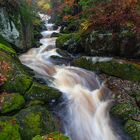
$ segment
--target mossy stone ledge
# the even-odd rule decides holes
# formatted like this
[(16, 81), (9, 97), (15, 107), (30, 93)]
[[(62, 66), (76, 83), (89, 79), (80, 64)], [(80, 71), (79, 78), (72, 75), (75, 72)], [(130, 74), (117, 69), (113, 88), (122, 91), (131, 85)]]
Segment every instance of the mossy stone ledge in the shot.
[(15, 115), (18, 125), (19, 123), (20, 128), (20, 132), (22, 139), (23, 140), (30, 140), (37, 135), (43, 135), (51, 133), (51, 132), (56, 131), (57, 128), (54, 117), (52, 115), (48, 110), (47, 112), (47, 108), (39, 105), (35, 105), (37, 106), (32, 106), (22, 110), (17, 114)]
[(17, 93), (8, 94), (4, 94), (4, 93), (0, 95), (0, 103), (1, 101), (0, 108), (0, 113), (5, 114), (3, 113), (8, 113), (13, 111), (18, 110), (22, 108), (25, 102), (24, 97), (21, 95)]
[(25, 98), (28, 100), (39, 100), (45, 102), (52, 102), (50, 101), (59, 99), (60, 96), (61, 98), (61, 93), (57, 90), (51, 87), (45, 86), (47, 85), (42, 85), (38, 83), (34, 82), (30, 88), (25, 94)]
[(140, 66), (132, 62), (129, 62), (121, 60), (113, 59), (105, 61), (98, 61), (94, 62), (93, 59), (95, 57), (87, 58), (85, 57), (81, 57), (81, 58), (74, 60), (73, 65), (79, 67), (94, 71), (95, 71), (107, 74), (108, 75), (118, 77), (122, 79), (130, 80), (131, 81), (140, 82)]
[(78, 53), (82, 52), (82, 48), (83, 49), (81, 45), (81, 34), (77, 32), (78, 33), (64, 34), (62, 35), (57, 38), (56, 43), (56, 47), (62, 49), (62, 50), (66, 50), (71, 53)]

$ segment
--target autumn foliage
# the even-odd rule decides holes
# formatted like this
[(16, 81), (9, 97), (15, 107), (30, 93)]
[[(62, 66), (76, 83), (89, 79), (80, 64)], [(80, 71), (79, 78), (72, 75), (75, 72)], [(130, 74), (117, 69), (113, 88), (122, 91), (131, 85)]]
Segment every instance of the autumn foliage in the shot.
[[(62, 21), (64, 21), (65, 22), (73, 19), (74, 20), (78, 20), (86, 17), (86, 20), (88, 20), (90, 27), (88, 27), (97, 30), (109, 30), (113, 32), (118, 32), (122, 30), (128, 30), (139, 33), (140, 31), (140, 10), (139, 5), (140, 7), (140, 1), (138, 0), (101, 0), (103, 1), (88, 0), (84, 2), (87, 3), (87, 1), (92, 1), (88, 7), (84, 8), (84, 4), (82, 5), (80, 5), (81, 1), (83, 2), (85, 0), (64, 0), (62, 4), (58, 7), (58, 13), (60, 14)], [(75, 14), (73, 14), (74, 12), (72, 11), (79, 8), (80, 6), (81, 8), (83, 10), (79, 10), (79, 12)]]
[(6, 74), (4, 73), (7, 73), (10, 69), (10, 67), (8, 63), (4, 61), (1, 61), (0, 64), (0, 86), (4, 84), (7, 80)]
[(137, 32), (140, 32), (140, 11), (138, 5), (139, 7), (139, 2), (136, 0), (112, 0), (112, 2), (107, 3), (103, 3), (99, 4), (96, 8), (94, 8), (95, 11), (92, 17), (92, 27), (96, 29), (97, 28), (103, 28), (108, 30), (112, 30), (114, 32), (120, 31), (122, 29), (126, 29)]

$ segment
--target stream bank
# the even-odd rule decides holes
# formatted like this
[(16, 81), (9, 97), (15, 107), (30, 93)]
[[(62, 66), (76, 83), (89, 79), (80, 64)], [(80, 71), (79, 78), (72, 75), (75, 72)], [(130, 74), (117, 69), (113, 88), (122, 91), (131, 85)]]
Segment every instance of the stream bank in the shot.
[(35, 75), (32, 70), (21, 64), (17, 54), (24, 52), (33, 47), (37, 47), (39, 44), (39, 39), (41, 36), (40, 31), (45, 27), (41, 20), (38, 14), (34, 15), (31, 7), (24, 1), (15, 1), (13, 6), (13, 1), (9, 0), (10, 1), (1, 1), (0, 4), (0, 40), (0, 129), (0, 139), (3, 140), (35, 140), (39, 138), (44, 139), (53, 137), (56, 139), (59, 137), (65, 140), (69, 139), (59, 132), (59, 127), (57, 118), (54, 115), (52, 111), (52, 104), (55, 100), (56, 104), (62, 94), (57, 90), (46, 85), (44, 81), (40, 80), (40, 78), (35, 78)]
[[(43, 85), (34, 80), (32, 75), (34, 75), (32, 71), (21, 64), (19, 61), (15, 51), (10, 48), (11, 44), (9, 44), (2, 38), (0, 43), (5, 44), (0, 46), (0, 59), (1, 65), (0, 69), (1, 85), (1, 95), (0, 99), (1, 103), (1, 115), (0, 119), (1, 121), (0, 125), (1, 125), (3, 131), (0, 132), (0, 138), (8, 140), (12, 139), (14, 140), (27, 139), (31, 140), (35, 135), (39, 135), (33, 139), (43, 139), (41, 136), (56, 130), (58, 131), (58, 126), (54, 126), (59, 123), (57, 123), (51, 112), (46, 110), (50, 110), (51, 100), (57, 100), (61, 96), (60, 92), (53, 88)], [(124, 130), (135, 140), (139, 140), (140, 136), (140, 129), (139, 108), (139, 97), (140, 93), (139, 80), (139, 64), (131, 62), (127, 62), (123, 61), (118, 62), (110, 60), (109, 62), (92, 62), (89, 60), (81, 59), (83, 60), (73, 60), (72, 65), (84, 68), (92, 71), (96, 71), (99, 76), (103, 81), (107, 81), (106, 84), (108, 88), (112, 90), (114, 94), (116, 102), (114, 107), (112, 108), (111, 113), (114, 116), (121, 119)], [(80, 39), (76, 35), (76, 39), (69, 41), (65, 43), (66, 49), (69, 48), (70, 52), (80, 52), (82, 57), (83, 53), (80, 47), (80, 51), (77, 51), (78, 44)], [(103, 34), (99, 35), (99, 40), (102, 39), (102, 35)], [(97, 40), (93, 43), (99, 44), (97, 36)], [(60, 134), (55, 133), (56, 137)], [(64, 136), (64, 139), (68, 139), (68, 138)], [(135, 54), (138, 52), (136, 50)], [(95, 59), (94, 57), (90, 59)], [(75, 38), (75, 35), (72, 37)], [(55, 58), (59, 58), (58, 56)], [(49, 134), (52, 136), (53, 134)]]

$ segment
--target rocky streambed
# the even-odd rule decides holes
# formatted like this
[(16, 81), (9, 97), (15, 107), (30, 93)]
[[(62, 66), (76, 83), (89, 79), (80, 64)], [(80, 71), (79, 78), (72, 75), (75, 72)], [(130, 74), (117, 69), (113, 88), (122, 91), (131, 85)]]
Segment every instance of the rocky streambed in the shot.
[[(39, 140), (47, 138), (52, 138), (56, 139), (60, 136), (62, 140), (66, 140), (69, 138), (59, 133), (54, 131), (59, 131), (61, 126), (60, 126), (58, 118), (55, 117), (52, 111), (52, 105), (56, 105), (58, 100), (61, 98), (62, 93), (52, 87), (46, 86), (46, 81), (38, 80), (35, 77), (35, 73), (30, 69), (26, 67), (21, 64), (15, 51), (11, 48), (9, 44), (2, 43), (4, 44), (0, 44), (0, 93), (1, 91), (0, 98), (0, 140), (20, 140), (24, 139), (29, 140)], [(53, 56), (53, 60), (58, 64), (66, 62), (66, 64), (71, 63), (71, 65), (86, 69), (91, 71), (95, 71), (98, 76), (99, 76), (100, 80), (105, 81), (105, 85), (112, 91), (112, 95), (114, 99), (114, 103), (110, 111), (111, 116), (117, 121), (118, 121), (125, 133), (133, 139), (138, 140), (140, 139), (140, 84), (139, 86), (140, 78), (140, 68), (139, 64), (131, 61), (127, 61), (123, 60), (110, 58), (92, 57), (82, 57), (77, 59), (71, 56), (71, 55), (59, 50), (57, 53), (64, 57)], [(70, 51), (77, 47), (73, 40), (70, 47)], [(76, 37), (76, 42), (80, 42), (79, 36), (75, 35), (72, 37)], [(69, 44), (64, 44), (64, 47), (69, 47)], [(59, 48), (60, 44), (57, 42), (56, 44)], [(47, 135), (46, 137), (42, 137), (43, 135)], [(64, 49), (63, 47), (60, 49)], [(77, 50), (74, 51), (77, 52)]]

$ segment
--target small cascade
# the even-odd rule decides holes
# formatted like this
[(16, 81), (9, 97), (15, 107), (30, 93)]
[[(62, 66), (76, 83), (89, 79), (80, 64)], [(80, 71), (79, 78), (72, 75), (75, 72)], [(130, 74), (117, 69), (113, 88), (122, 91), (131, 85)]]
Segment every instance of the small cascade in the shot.
[(53, 30), (53, 24), (48, 24), (49, 17), (41, 14), (40, 16), (45, 22), (45, 24), (48, 30), (42, 32), (43, 38), (39, 40), (42, 45), (38, 48), (34, 48), (30, 50), (26, 53), (21, 55), (20, 58), (21, 62), (32, 69), (43, 77), (48, 76), (54, 79), (51, 85), (61, 91), (63, 94), (65, 106), (58, 112), (62, 120), (65, 133), (73, 140), (120, 140), (120, 137), (113, 131), (109, 115), (109, 109), (111, 101), (108, 97), (109, 97), (109, 91), (105, 92), (105, 87), (99, 82), (98, 78), (95, 73), (80, 68), (68, 66), (58, 66), (51, 62), (51, 56), (57, 56), (61, 57), (61, 55), (57, 53), (55, 46), (56, 38), (54, 37), (50, 38), (51, 34), (55, 32), (59, 32), (59, 30)]

